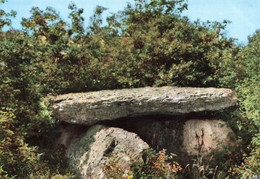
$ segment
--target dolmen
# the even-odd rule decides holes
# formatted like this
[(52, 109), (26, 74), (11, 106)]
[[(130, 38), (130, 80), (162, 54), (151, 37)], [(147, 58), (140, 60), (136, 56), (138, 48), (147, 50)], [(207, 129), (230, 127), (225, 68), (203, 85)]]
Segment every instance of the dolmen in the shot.
[(176, 160), (182, 164), (187, 164), (191, 158), (200, 155), (210, 155), (215, 152), (222, 152), (228, 148), (236, 145), (236, 137), (231, 128), (227, 126), (226, 122), (218, 118), (217, 113), (221, 113), (222, 110), (236, 105), (236, 98), (234, 93), (231, 89), (208, 88), (193, 88), (189, 87), (183, 88), (166, 86), (164, 87), (152, 87), (112, 90), (106, 90), (82, 93), (74, 93), (55, 96), (51, 98), (53, 103), (54, 115), (62, 124), (62, 128), (57, 143), (63, 144), (66, 148), (66, 154), (69, 159), (69, 163), (81, 177), (90, 179), (107, 178), (106, 169), (112, 163), (117, 165), (113, 166), (122, 173), (121, 178), (128, 178), (133, 163), (142, 160), (143, 153), (149, 148), (153, 148), (156, 150), (166, 149), (167, 152), (176, 154)]

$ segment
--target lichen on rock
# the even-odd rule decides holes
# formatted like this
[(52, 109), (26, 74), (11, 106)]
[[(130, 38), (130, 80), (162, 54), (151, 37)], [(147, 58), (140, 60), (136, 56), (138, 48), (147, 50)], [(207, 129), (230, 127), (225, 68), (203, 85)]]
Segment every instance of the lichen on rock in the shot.
[(167, 87), (151, 87), (130, 89), (112, 90), (107, 90), (92, 92), (60, 95), (53, 98), (54, 104), (54, 113), (57, 118), (62, 121), (79, 124), (92, 125), (100, 121), (108, 120), (112, 120), (125, 117), (129, 117), (149, 115), (157, 114), (172, 115), (182, 114), (194, 112), (209, 111), (214, 111), (229, 107), (236, 104), (236, 99), (232, 90), (228, 89), (206, 88), (183, 88), (171, 87), (165, 86)]
[(70, 164), (79, 174), (82, 178), (91, 179), (100, 179), (107, 178), (106, 175), (105, 167), (110, 164), (110, 160), (114, 160), (118, 162), (116, 167), (120, 170), (125, 172), (124, 175), (128, 175), (127, 171), (129, 171), (132, 164), (137, 161), (140, 160), (143, 153), (150, 146), (146, 143), (137, 136), (137, 134), (131, 133), (119, 128), (112, 127), (108, 128), (102, 125), (95, 125), (89, 129), (86, 134), (69, 146), (67, 150), (67, 157), (69, 158)]

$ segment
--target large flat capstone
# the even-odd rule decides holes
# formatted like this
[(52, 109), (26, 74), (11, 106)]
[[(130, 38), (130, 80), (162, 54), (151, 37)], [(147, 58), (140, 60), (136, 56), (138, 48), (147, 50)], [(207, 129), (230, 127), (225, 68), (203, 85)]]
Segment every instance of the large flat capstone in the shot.
[(111, 120), (126, 117), (133, 117), (138, 116), (159, 114), (170, 115), (176, 115), (194, 112), (209, 111), (214, 111), (230, 107), (236, 104), (236, 99), (232, 90), (228, 89), (208, 88), (184, 88), (170, 87), (150, 87), (129, 89), (111, 90), (106, 90), (93, 92), (69, 94), (61, 95), (53, 97), (54, 105), (54, 114), (59, 120), (71, 123), (75, 123), (89, 125), (105, 120)]

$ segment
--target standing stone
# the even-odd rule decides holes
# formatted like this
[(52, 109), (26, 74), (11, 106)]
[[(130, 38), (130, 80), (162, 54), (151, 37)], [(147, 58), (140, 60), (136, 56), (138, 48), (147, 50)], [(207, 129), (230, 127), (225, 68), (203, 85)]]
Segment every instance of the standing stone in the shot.
[(100, 125), (95, 125), (88, 130), (84, 136), (77, 141), (70, 145), (67, 151), (67, 155), (70, 161), (71, 166), (77, 171), (82, 178), (87, 179), (103, 179), (107, 178), (105, 169), (113, 163), (117, 163), (115, 165), (116, 170), (122, 172), (121, 178), (127, 177), (130, 170), (131, 165), (135, 162), (141, 159), (143, 153), (149, 146), (143, 141), (135, 134), (131, 133), (119, 128), (108, 128), (104, 126)]
[(189, 162), (189, 160), (194, 158), (198, 155), (200, 149), (200, 155), (206, 156), (212, 152), (222, 152), (229, 147), (235, 147), (237, 144), (236, 137), (232, 129), (228, 127), (224, 121), (213, 119), (184, 119), (180, 116), (170, 116), (166, 117), (154, 116), (150, 116), (142, 119), (132, 119), (134, 122), (129, 121), (124, 123), (120, 126), (127, 126), (126, 130), (130, 130), (134, 132), (155, 149), (159, 150), (166, 149), (166, 152), (176, 154), (176, 159), (181, 163)]
[(216, 120), (198, 120), (194, 119), (196, 120), (189, 120), (185, 123), (184, 127), (183, 136), (184, 137), (183, 141), (183, 145), (185, 150), (190, 156), (194, 156), (197, 155), (201, 144), (201, 154), (207, 154), (211, 152), (212, 151), (223, 151), (224, 148), (229, 146), (229, 147), (235, 144), (235, 135), (233, 131), (228, 127), (224, 121)]

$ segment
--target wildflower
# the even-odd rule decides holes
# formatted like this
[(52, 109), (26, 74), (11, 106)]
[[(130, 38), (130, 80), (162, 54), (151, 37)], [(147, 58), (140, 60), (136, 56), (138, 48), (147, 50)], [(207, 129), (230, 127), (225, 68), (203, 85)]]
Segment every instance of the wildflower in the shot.
[(202, 171), (204, 171), (204, 166), (200, 166), (199, 169), (200, 173)]
[(213, 158), (213, 155), (212, 155), (209, 161), (210, 163)]
[(166, 167), (163, 163), (162, 166), (164, 169)]
[(54, 60), (56, 62), (57, 62), (61, 59), (56, 57)]
[(156, 166), (158, 165), (157, 162), (153, 162), (153, 165)]
[(216, 172), (218, 168), (218, 166), (216, 166), (214, 172)]
[(216, 172), (218, 168), (218, 166), (216, 166), (214, 171), (213, 178), (214, 179), (215, 177)]
[(172, 168), (174, 173), (178, 172), (178, 171), (182, 169), (180, 167), (175, 165), (174, 163)]
[(187, 164), (184, 169), (184, 170), (188, 167), (189, 167), (190, 164)]
[(170, 165), (168, 165), (168, 169), (170, 172), (171, 168)]
[(175, 165), (173, 165), (172, 170), (173, 168), (173, 172), (177, 172), (177, 169)]

